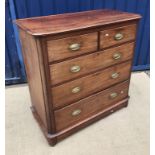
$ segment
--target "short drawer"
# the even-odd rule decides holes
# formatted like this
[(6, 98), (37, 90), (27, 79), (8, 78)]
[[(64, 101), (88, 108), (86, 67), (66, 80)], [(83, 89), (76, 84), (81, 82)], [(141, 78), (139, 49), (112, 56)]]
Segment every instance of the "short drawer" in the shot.
[(87, 118), (92, 115), (97, 113), (103, 110), (111, 105), (116, 103), (121, 100), (127, 97), (128, 95), (128, 89), (129, 81), (127, 81), (117, 85), (98, 93), (86, 98), (79, 101), (71, 105), (65, 107), (61, 109), (54, 112), (55, 116), (56, 128), (57, 131), (59, 131), (66, 128), (71, 126)]
[(90, 52), (98, 50), (97, 49), (97, 39), (98, 37), (97, 32), (93, 32), (95, 33), (90, 33), (86, 34), (73, 36), (55, 40), (51, 40), (47, 41), (47, 47), (49, 62), (51, 62), (67, 58), (79, 55)]
[(132, 40), (134, 40), (136, 35), (136, 25), (131, 25), (127, 26), (119, 27), (112, 29), (108, 29), (100, 32), (100, 49), (101, 49), (112, 46), (118, 44), (126, 42)]
[(117, 47), (108, 49), (103, 51), (101, 51), (91, 54), (70, 60), (55, 64), (51, 65), (50, 66), (51, 80), (53, 85), (76, 78), (78, 77), (104, 68), (121, 62), (131, 59), (133, 54), (134, 48), (134, 43), (128, 43), (130, 44), (125, 44)]
[(53, 104), (54, 108), (61, 107), (67, 105), (80, 99), (90, 95), (96, 92), (104, 89), (112, 85), (117, 83), (128, 79), (130, 74), (131, 62), (132, 61), (128, 61), (128, 62), (123, 63), (106, 69), (95, 73), (78, 79), (52, 88)]

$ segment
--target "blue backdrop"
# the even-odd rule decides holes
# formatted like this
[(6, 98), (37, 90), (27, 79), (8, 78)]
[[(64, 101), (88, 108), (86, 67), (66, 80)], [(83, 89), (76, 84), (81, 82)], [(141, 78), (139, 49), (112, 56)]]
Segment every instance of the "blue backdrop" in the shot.
[(150, 68), (150, 24), (150, 4), (149, 0), (7, 0), (6, 3), (6, 59), (6, 66), (5, 64), (6, 71), (5, 76), (6, 74), (6, 84), (19, 83), (26, 81), (25, 72), (24, 66), (22, 58), (21, 49), (18, 36), (18, 31), (16, 26), (12, 24), (12, 20), (17, 18), (25, 18), (30, 17), (47, 15), (63, 13), (68, 12), (74, 12), (88, 10), (107, 8), (119, 10), (141, 14), (143, 18), (141, 19), (137, 38), (137, 44), (135, 53), (133, 66), (133, 70), (145, 70)]

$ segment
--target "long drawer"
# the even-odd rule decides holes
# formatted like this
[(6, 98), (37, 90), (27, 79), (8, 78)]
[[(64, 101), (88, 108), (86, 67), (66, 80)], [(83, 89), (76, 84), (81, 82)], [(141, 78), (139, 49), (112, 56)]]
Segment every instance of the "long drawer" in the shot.
[(120, 46), (97, 52), (86, 56), (81, 56), (81, 57), (70, 60), (55, 64), (51, 65), (50, 64), (50, 69), (52, 85), (58, 84), (65, 81), (68, 81), (75, 78), (79, 77), (88, 73), (96, 71), (115, 64), (131, 59), (133, 54), (134, 48), (134, 43), (129, 43)]
[(136, 35), (136, 25), (134, 24), (132, 25), (124, 26), (111, 29), (104, 30), (100, 32), (100, 49), (101, 49), (112, 46), (118, 44), (126, 42), (132, 40), (134, 40)]
[(112, 85), (117, 83), (128, 79), (130, 74), (131, 62), (132, 61), (129, 61), (127, 62), (113, 66), (101, 71), (95, 73), (78, 79), (52, 88), (51, 87), (52, 91), (53, 105), (55, 108), (64, 106), (74, 101), (74, 102), (78, 100), (96, 92), (104, 89), (111, 86)]
[(124, 81), (126, 82), (121, 83), (103, 91), (86, 98), (79, 101), (71, 105), (65, 107), (61, 109), (54, 112), (55, 116), (56, 128), (57, 131), (59, 131), (63, 129), (73, 125), (83, 120), (88, 117), (101, 111), (112, 104), (116, 103), (121, 100), (127, 97), (128, 95), (128, 89), (129, 81)]
[(97, 39), (98, 37), (97, 32), (93, 32), (93, 33), (84, 34), (82, 35), (78, 35), (70, 37), (62, 38), (63, 39), (49, 40), (47, 42), (47, 47), (49, 62), (51, 62), (67, 58), (75, 56), (86, 53), (94, 51), (98, 50), (97, 49)]

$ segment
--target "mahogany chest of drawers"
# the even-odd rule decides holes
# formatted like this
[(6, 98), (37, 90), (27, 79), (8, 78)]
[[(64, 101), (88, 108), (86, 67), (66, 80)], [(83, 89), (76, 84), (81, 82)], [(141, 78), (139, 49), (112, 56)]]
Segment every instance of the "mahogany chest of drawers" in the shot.
[(55, 15), (34, 18), (20, 19), (15, 22), (19, 27), (19, 29), (23, 54), (29, 87), (32, 103), (32, 111), (43, 132), (49, 143), (49, 144), (54, 145), (59, 141), (86, 126), (106, 116), (123, 107), (126, 107), (129, 99), (128, 95), (129, 83), (130, 79), (132, 62), (134, 51), (137, 27), (141, 15), (111, 10), (94, 10), (84, 12)]

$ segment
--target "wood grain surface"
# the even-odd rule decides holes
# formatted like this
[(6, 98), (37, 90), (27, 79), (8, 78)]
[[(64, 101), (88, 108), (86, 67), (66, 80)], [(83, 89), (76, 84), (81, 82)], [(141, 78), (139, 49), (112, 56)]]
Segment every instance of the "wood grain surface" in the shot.
[(130, 13), (113, 10), (92, 10), (90, 11), (81, 12), (75, 13), (69, 13), (57, 15), (53, 15), (41, 17), (38, 17), (23, 19), (16, 20), (16, 24), (21, 28), (25, 30), (26, 32), (31, 34), (32, 35), (46, 35), (60, 33), (65, 32), (69, 32), (82, 29), (93, 28), (93, 27), (105, 25), (114, 23), (118, 23), (122, 22), (135, 20), (141, 18), (141, 16), (137, 14)]
[[(59, 131), (80, 121), (98, 112), (103, 110), (106, 106), (110, 106), (112, 103), (117, 102), (122, 99), (128, 96), (128, 86), (129, 82), (128, 81), (117, 85), (108, 89), (93, 95), (89, 97), (79, 101), (71, 105), (65, 107), (59, 110), (55, 111), (56, 127), (57, 131)], [(72, 113), (76, 110), (81, 110), (81, 112), (79, 115), (73, 116)], [(110, 98), (110, 94), (114, 92), (118, 94), (118, 96), (112, 99)], [(121, 93), (122, 92), (124, 93)]]
[[(47, 46), (49, 62), (53, 62), (54, 61), (63, 59), (75, 56), (86, 53), (95, 51), (97, 50), (98, 40), (98, 36), (97, 32), (92, 32), (94, 33), (90, 33), (81, 35), (69, 37), (61, 39), (53, 40), (48, 40), (47, 42)], [(73, 50), (69, 49), (70, 45), (72, 45), (73, 44), (79, 44), (79, 50)]]
[(21, 30), (20, 31), (20, 36), (22, 47), (23, 55), (26, 71), (28, 81), (29, 85), (30, 94), (32, 102), (32, 104), (36, 109), (36, 110), (39, 115), (41, 119), (41, 120), (46, 128), (47, 128), (47, 124), (45, 107), (45, 103), (43, 90), (42, 79), (40, 70), (40, 66), (39, 57), (37, 52), (37, 48), (36, 41), (34, 37), (26, 33), (25, 31)]
[[(81, 76), (98, 70), (127, 60), (131, 59), (134, 49), (134, 43), (128, 43), (130, 44), (126, 44), (116, 47), (101, 51), (91, 54), (84, 56), (79, 57), (71, 60), (65, 61), (51, 65), (50, 64), (50, 69), (52, 85), (58, 84), (69, 80), (74, 79)], [(81, 68), (79, 72), (73, 73), (70, 70), (71, 67), (75, 65), (77, 65)], [(115, 53), (119, 53), (121, 54), (121, 58), (116, 60), (112, 57)]]
[[(78, 79), (64, 84), (59, 86), (53, 87), (52, 90), (53, 101), (53, 105), (55, 108), (64, 106), (87, 96), (96, 92), (104, 89), (111, 86), (112, 85), (117, 83), (128, 79), (130, 74), (131, 62), (132, 61), (127, 61), (129, 62), (122, 63), (106, 69), (95, 73)], [(76, 88), (74, 87), (79, 87), (80, 89), (81, 90), (77, 93), (72, 93), (72, 89)], [(118, 77), (114, 79), (110, 76), (115, 73), (118, 73)]]
[[(128, 41), (133, 40), (135, 40), (136, 32), (136, 24), (132, 25), (131, 25), (120, 27), (118, 27), (113, 29), (109, 29), (102, 31), (100, 31), (100, 49), (101, 49), (115, 45)], [(119, 33), (123, 35), (123, 38), (121, 40), (117, 40), (115, 39), (115, 35)]]

